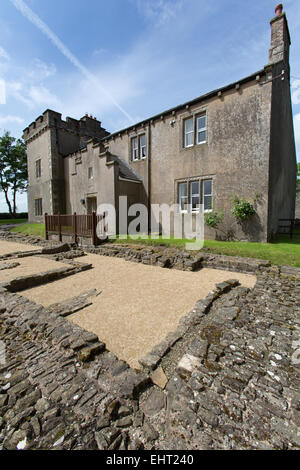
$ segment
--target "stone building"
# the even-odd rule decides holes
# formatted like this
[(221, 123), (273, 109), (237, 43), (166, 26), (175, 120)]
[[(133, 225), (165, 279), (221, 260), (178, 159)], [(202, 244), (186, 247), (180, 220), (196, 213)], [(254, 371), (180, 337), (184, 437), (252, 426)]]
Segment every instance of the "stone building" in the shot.
[[(289, 60), (290, 38), (286, 16), (280, 4), (276, 9), (276, 15), (271, 21), (271, 45), (268, 65), (247, 77), (112, 134), (106, 131), (96, 119), (86, 116), (79, 120), (68, 118), (64, 121), (59, 113), (48, 110), (23, 131), (28, 153), (29, 185), (28, 193), (29, 221), (42, 222), (44, 213), (54, 214), (89, 213), (95, 210), (100, 203), (113, 203), (118, 211), (119, 195), (127, 195), (129, 204), (143, 201), (149, 208), (151, 204), (180, 204), (182, 212), (186, 210), (197, 211), (197, 204), (203, 204), (206, 212), (213, 210), (223, 211), (225, 216), (222, 226), (222, 232), (206, 227), (205, 238), (214, 238), (224, 232), (239, 240), (267, 241), (276, 233), (279, 218), (293, 218), (295, 213), (296, 169), (296, 156), (290, 90), (290, 71)], [(256, 213), (247, 223), (237, 224), (231, 213), (233, 195), (255, 202)]]

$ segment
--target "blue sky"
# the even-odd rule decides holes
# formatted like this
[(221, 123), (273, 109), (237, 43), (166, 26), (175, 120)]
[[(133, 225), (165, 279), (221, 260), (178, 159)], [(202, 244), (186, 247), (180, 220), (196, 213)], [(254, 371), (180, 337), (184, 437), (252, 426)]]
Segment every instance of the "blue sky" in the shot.
[[(0, 37), (0, 133), (7, 129), (16, 137), (22, 136), (22, 130), (47, 108), (57, 110), (65, 116), (80, 118), (87, 112), (101, 120), (104, 127), (112, 132), (164, 110), (253, 73), (267, 64), (270, 41), (270, 22), (277, 2), (272, 0), (261, 0), (257, 2), (234, 0), (84, 0), (1, 0)], [(284, 7), (288, 18), (292, 42), (291, 55), (292, 89), (295, 129), (299, 161), (300, 159), (300, 0), (285, 0)], [(26, 196), (21, 194), (18, 199), (18, 210), (26, 210)], [(24, 3), (37, 15), (38, 19), (25, 11), (25, 17), (20, 10)], [(0, 193), (0, 211), (6, 211), (6, 206)]]

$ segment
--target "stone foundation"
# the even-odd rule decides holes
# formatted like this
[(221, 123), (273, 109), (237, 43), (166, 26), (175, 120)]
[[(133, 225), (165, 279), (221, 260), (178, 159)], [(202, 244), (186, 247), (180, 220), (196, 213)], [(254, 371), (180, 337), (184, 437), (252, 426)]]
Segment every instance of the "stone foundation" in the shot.
[[(256, 271), (257, 283), (253, 289), (241, 287), (234, 281), (223, 282), (205, 299), (200, 300), (192, 311), (183, 318), (177, 331), (167, 336), (166, 340), (151, 351), (149, 361), (143, 360), (145, 372), (134, 371), (108, 351), (98, 337), (69, 322), (64, 316), (70, 310), (83, 305), (96, 292), (87, 292), (83, 298), (75, 298), (72, 302), (44, 308), (5, 288), (0, 289), (0, 449), (54, 449), (147, 450), (276, 449), (300, 450), (299, 430), (300, 422), (299, 388), (300, 384), (299, 350), (300, 346), (300, 270), (296, 268), (270, 267), (256, 260), (243, 260), (243, 265), (226, 257), (206, 259), (205, 254), (189, 256), (164, 250), (106, 246), (98, 253), (143, 262), (155, 263), (172, 268), (191, 269), (190, 261), (198, 270), (203, 262), (231, 264)], [(72, 252), (42, 255), (67, 260)]]

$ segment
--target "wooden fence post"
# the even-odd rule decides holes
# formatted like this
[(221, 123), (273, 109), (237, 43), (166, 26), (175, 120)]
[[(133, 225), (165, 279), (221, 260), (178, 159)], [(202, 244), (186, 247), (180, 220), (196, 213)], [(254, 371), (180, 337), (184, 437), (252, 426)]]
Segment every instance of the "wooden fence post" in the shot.
[(73, 221), (74, 237), (74, 242), (76, 245), (77, 241), (77, 216), (75, 211), (73, 217)]
[(45, 239), (48, 240), (49, 240), (48, 229), (48, 213), (45, 213)]
[(62, 232), (61, 223), (60, 212), (58, 215), (58, 219), (59, 235), (59, 241), (62, 242)]
[(93, 246), (96, 246), (97, 242), (96, 225), (97, 227), (96, 213), (94, 212), (92, 212), (92, 242)]

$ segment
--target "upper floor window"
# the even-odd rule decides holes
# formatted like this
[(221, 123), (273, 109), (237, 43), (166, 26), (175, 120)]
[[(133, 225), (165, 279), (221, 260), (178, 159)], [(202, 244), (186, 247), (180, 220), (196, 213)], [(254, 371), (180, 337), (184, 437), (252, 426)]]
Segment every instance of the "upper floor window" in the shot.
[(184, 145), (186, 148), (194, 145), (194, 119), (192, 118), (190, 118), (184, 121), (184, 136), (185, 134), (184, 141)]
[(36, 178), (40, 178), (41, 176), (41, 159), (38, 159), (35, 163), (35, 168)]
[(146, 158), (146, 138), (145, 134), (141, 135), (139, 137), (140, 157), (140, 159), (142, 159)]
[(187, 148), (205, 143), (206, 143), (207, 139), (207, 117), (206, 113), (199, 114), (185, 120), (184, 123), (184, 147)]
[(146, 134), (142, 134), (137, 137), (132, 138), (131, 141), (131, 155), (132, 161), (135, 161), (145, 159), (147, 154), (146, 141)]
[(201, 115), (196, 118), (197, 140), (197, 144), (201, 144), (206, 142), (207, 124), (207, 120), (206, 113)]
[(88, 170), (88, 179), (93, 179), (94, 177), (93, 171), (93, 167), (89, 167)]
[(136, 137), (134, 138), (133, 138), (131, 142), (132, 148), (132, 160), (135, 161), (139, 159), (138, 148), (138, 138)]
[(39, 199), (35, 199), (35, 216), (42, 216), (43, 214), (42, 204), (42, 200), (40, 197)]

